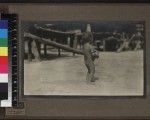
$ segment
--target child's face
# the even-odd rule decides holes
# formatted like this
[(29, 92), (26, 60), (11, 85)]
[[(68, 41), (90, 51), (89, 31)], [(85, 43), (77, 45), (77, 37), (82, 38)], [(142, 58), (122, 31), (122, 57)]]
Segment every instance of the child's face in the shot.
[(85, 44), (86, 43), (90, 43), (92, 40), (92, 33), (90, 32), (85, 32), (84, 34), (83, 32), (82, 39), (83, 43)]

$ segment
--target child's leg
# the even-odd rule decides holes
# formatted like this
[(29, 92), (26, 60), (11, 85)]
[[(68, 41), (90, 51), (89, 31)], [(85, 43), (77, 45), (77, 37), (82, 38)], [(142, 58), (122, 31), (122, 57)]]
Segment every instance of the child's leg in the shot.
[(95, 72), (95, 66), (93, 61), (90, 61), (90, 71), (89, 78), (91, 82), (95, 82), (94, 76)]
[(87, 74), (86, 79), (88, 82), (94, 82), (95, 81), (94, 77), (95, 71), (95, 66), (93, 61), (91, 60), (93, 59), (89, 59), (85, 61), (86, 66), (88, 70)]
[(89, 76), (90, 74), (90, 67), (87, 62), (88, 61), (85, 61), (85, 65), (86, 65), (88, 72), (87, 70), (86, 81), (89, 82), (90, 82)]

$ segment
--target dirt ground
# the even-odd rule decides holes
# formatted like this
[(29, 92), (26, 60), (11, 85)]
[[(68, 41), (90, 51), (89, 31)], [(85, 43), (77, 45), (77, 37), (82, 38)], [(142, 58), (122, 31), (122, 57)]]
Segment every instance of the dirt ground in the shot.
[(88, 95), (95, 96), (134, 96), (143, 95), (143, 84), (144, 80), (143, 73), (143, 50), (139, 51), (130, 51), (118, 53), (112, 52), (100, 52), (100, 58), (95, 61), (96, 69), (95, 77), (98, 79), (94, 84), (87, 84), (86, 79), (86, 74), (87, 70), (84, 64), (84, 60), (82, 55), (78, 55), (72, 56), (73, 53), (63, 52), (62, 57), (57, 57), (57, 53), (53, 52), (54, 53), (50, 53), (48, 60), (44, 60), (41, 62), (35, 61), (29, 62), (25, 59), (24, 66), (24, 94), (27, 95), (81, 95), (90, 96)]

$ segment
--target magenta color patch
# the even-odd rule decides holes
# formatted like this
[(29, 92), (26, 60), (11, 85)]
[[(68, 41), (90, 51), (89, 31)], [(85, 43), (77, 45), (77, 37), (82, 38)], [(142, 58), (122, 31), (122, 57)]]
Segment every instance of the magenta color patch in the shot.
[(8, 65), (0, 65), (0, 73), (8, 73)]

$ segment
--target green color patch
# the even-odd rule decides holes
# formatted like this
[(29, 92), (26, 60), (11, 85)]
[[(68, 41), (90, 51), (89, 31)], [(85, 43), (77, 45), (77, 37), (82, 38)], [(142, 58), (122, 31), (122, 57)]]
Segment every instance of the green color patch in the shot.
[(0, 47), (7, 47), (8, 45), (8, 39), (6, 38), (0, 38)]

